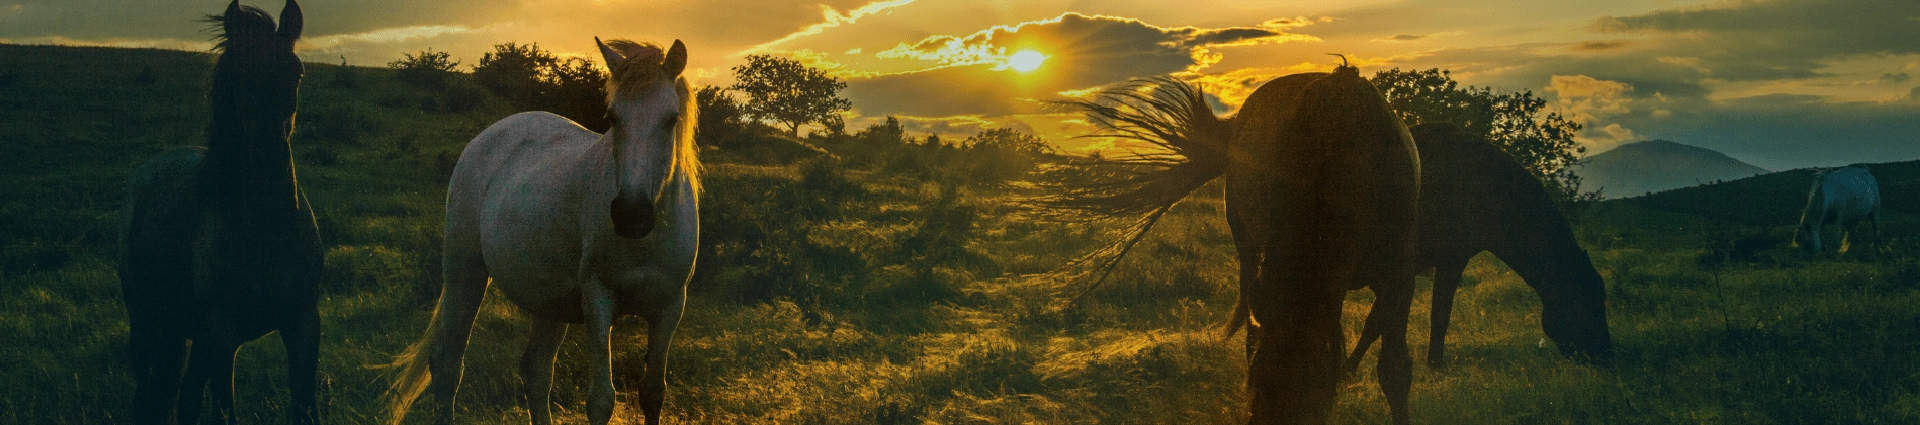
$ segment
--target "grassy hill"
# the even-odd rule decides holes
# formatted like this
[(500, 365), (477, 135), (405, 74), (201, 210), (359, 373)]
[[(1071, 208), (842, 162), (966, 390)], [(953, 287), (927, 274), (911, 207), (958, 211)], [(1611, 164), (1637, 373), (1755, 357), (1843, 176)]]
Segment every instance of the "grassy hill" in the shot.
[(1584, 179), (1583, 188), (1604, 189), (1603, 194), (1611, 198), (1633, 197), (1648, 193), (1718, 181), (1748, 177), (1769, 172), (1712, 150), (1686, 145), (1664, 140), (1653, 140), (1624, 145), (1587, 157), (1577, 172)]
[[(1116, 228), (1026, 222), (1004, 201), (1021, 193), (991, 173), (1008, 162), (876, 131), (799, 140), (774, 138), (710, 152), (701, 260), (669, 368), (668, 423), (900, 424), (905, 423), (1244, 423), (1242, 342), (1218, 332), (1235, 294), (1233, 252), (1215, 185), (1177, 207), (1104, 286), (1070, 309), (1061, 305), (1085, 286), (1032, 277), (1092, 247)], [(1483, 255), (1471, 265), (1455, 311), (1452, 370), (1416, 368), (1412, 415), (1428, 423), (1907, 423), (1920, 415), (1920, 260), (1914, 257), (1919, 220), (1895, 211), (1882, 244), (1804, 259), (1782, 244), (1792, 224), (1778, 214), (1799, 206), (1760, 199), (1804, 197), (1805, 184), (1785, 173), (1601, 204), (1580, 219), (1579, 233), (1609, 285), (1610, 313), (1620, 359), (1613, 369), (1596, 369), (1564, 360), (1540, 344), (1538, 300), (1501, 262)], [(197, 143), (206, 121), (203, 93), (210, 57), (192, 52), (0, 45), (0, 291), (0, 403), (0, 423), (122, 423), (133, 385), (124, 360), (126, 325), (111, 257), (122, 180), (143, 159), (169, 147)], [(328, 248), (323, 318), (323, 411), (329, 423), (372, 423), (385, 380), (364, 365), (383, 362), (423, 331), (435, 295), (444, 181), (462, 144), (489, 123), (514, 112), (496, 97), (456, 113), (440, 95), (398, 83), (387, 70), (309, 63), (294, 142), (301, 183), (310, 191)], [(512, 306), (491, 296), (476, 323), (461, 400), (465, 424), (526, 423), (513, 371), (527, 328)], [(280, 344), (271, 336), (241, 349), (237, 376), (239, 413), (248, 423), (278, 423), (285, 397)], [(554, 395), (562, 421), (581, 421), (584, 334), (575, 331), (561, 352)], [(1342, 390), (1336, 423), (1383, 423), (1387, 411), (1369, 367)], [(616, 365), (633, 368), (643, 354), (639, 320), (616, 322)], [(1372, 298), (1364, 290), (1350, 294), (1345, 321), (1351, 339)], [(1421, 293), (1409, 336), (1417, 353), (1426, 342), (1426, 299)], [(1875, 167), (1891, 185), (1911, 184), (1912, 165)]]
[[(1735, 180), (1663, 191), (1618, 202), (1666, 211), (1694, 215), (1716, 220), (1756, 226), (1766, 226), (1798, 223), (1814, 178), (1814, 169), (1797, 169)], [(1920, 161), (1866, 164), (1881, 186), (1884, 209), (1911, 214), (1920, 213)]]

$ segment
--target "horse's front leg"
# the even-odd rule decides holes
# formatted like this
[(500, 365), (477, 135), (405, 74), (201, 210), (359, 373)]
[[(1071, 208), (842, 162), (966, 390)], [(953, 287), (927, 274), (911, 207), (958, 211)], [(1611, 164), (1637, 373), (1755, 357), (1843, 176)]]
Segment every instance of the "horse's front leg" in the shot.
[(610, 422), (615, 402), (615, 390), (613, 384), (610, 328), (612, 324), (614, 312), (614, 299), (611, 290), (595, 279), (589, 279), (584, 282), (582, 302), (585, 318), (585, 324), (591, 337), (587, 349), (591, 354), (593, 365), (587, 411), (589, 423), (595, 425), (604, 425)]
[(678, 322), (682, 316), (685, 300), (683, 295), (666, 305), (658, 315), (649, 321), (648, 344), (645, 360), (645, 367), (639, 389), (639, 400), (648, 425), (660, 424), (660, 414), (664, 401), (666, 386), (665, 372), (668, 361), (669, 345)]
[(550, 411), (550, 394), (554, 360), (568, 328), (568, 323), (535, 318), (528, 342), (520, 362), (520, 367), (523, 397), (533, 425), (547, 425), (551, 424)]
[(208, 396), (207, 392), (211, 385), (215, 421), (220, 424), (232, 424), (233, 382), (232, 376), (234, 357), (239, 345), (234, 339), (224, 334), (199, 338), (194, 341), (180, 398), (178, 419), (180, 424), (198, 424), (202, 407)]
[(1468, 260), (1450, 261), (1437, 268), (1433, 279), (1432, 292), (1432, 302), (1430, 314), (1430, 334), (1427, 361), (1429, 368), (1438, 370), (1446, 368), (1447, 363), (1445, 343), (1451, 320), (1451, 313), (1460, 283)]
[(297, 425), (310, 425), (318, 422), (318, 416), (316, 399), (317, 387), (317, 369), (320, 334), (320, 325), (316, 306), (306, 306), (306, 311), (299, 313), (292, 324), (280, 331), (287, 358), (292, 408), (287, 411), (288, 422)]

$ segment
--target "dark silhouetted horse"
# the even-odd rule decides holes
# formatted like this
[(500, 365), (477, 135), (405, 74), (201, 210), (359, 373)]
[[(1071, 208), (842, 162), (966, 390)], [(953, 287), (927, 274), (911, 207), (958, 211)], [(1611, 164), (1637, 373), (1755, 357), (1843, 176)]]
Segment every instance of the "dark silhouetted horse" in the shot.
[(1291, 75), (1265, 83), (1251, 95), (1232, 124), (1212, 115), (1201, 90), (1173, 79), (1148, 80), (1109, 90), (1098, 100), (1065, 102), (1084, 109), (1107, 136), (1145, 141), (1170, 152), (1089, 159), (1092, 171), (1104, 164), (1136, 169), (1120, 173), (1096, 173), (1091, 182), (1071, 175), (1059, 181), (1065, 194), (1036, 200), (1041, 206), (1070, 215), (1124, 217), (1144, 214), (1122, 246), (1131, 246), (1168, 208), (1204, 183), (1225, 173), (1228, 219), (1239, 254), (1242, 302), (1236, 308), (1235, 328), (1248, 316), (1269, 326), (1265, 336), (1249, 339), (1251, 423), (1325, 423), (1335, 399), (1344, 340), (1340, 321), (1345, 292), (1369, 286), (1376, 292), (1375, 318), (1388, 337), (1379, 364), (1382, 385), (1396, 424), (1406, 424), (1411, 368), (1404, 333), (1412, 292), (1412, 241), (1419, 195), (1419, 164), (1413, 141), (1380, 92), (1350, 67), (1341, 66), (1335, 72)]
[[(1160, 147), (1160, 152), (1089, 159), (1052, 182), (1065, 193), (1034, 202), (1059, 217), (1081, 220), (1116, 218), (1136, 220), (1123, 238), (1095, 255), (1110, 255), (1109, 267), (1149, 230), (1159, 216), (1197, 187), (1225, 174), (1226, 215), (1238, 250), (1242, 302), (1231, 315), (1230, 332), (1247, 324), (1249, 302), (1256, 301), (1263, 270), (1288, 266), (1286, 261), (1268, 265), (1268, 238), (1277, 233), (1268, 219), (1284, 213), (1276, 187), (1286, 181), (1270, 167), (1290, 142), (1263, 135), (1281, 134), (1311, 84), (1329, 74), (1304, 72), (1267, 81), (1245, 101), (1238, 116), (1227, 121), (1213, 116), (1200, 89), (1178, 80), (1163, 78), (1140, 80), (1106, 92), (1097, 100), (1064, 102), (1086, 111), (1094, 123), (1110, 131), (1099, 135), (1134, 140)], [(1542, 327), (1566, 355), (1603, 364), (1611, 359), (1611, 341), (1606, 321), (1604, 284), (1540, 182), (1496, 146), (1446, 125), (1422, 125), (1412, 130), (1420, 159), (1419, 214), (1412, 271), (1436, 268), (1430, 365), (1444, 364), (1444, 342), (1453, 296), (1468, 258), (1488, 250), (1508, 263), (1542, 298)], [(1379, 366), (1383, 389), (1401, 422), (1410, 374), (1406, 367), (1405, 329), (1413, 287), (1392, 281), (1374, 285), (1377, 300), (1346, 367), (1351, 371), (1374, 339), (1389, 335)], [(1251, 326), (1248, 341), (1249, 356), (1258, 352), (1260, 326)]]
[(301, 9), (291, 0), (283, 8), (278, 28), (267, 12), (235, 2), (210, 20), (220, 25), (220, 55), (210, 84), (211, 117), (205, 146), (166, 151), (138, 168), (129, 179), (123, 213), (119, 274), (129, 318), (130, 358), (137, 386), (131, 418), (138, 424), (165, 424), (177, 417), (179, 423), (196, 424), (210, 382), (215, 416), (218, 423), (233, 423), (233, 360), (240, 345), (279, 330), (286, 349), (292, 406), (288, 410), (290, 423), (315, 423), (316, 370), (320, 329), (316, 306), (323, 254), (311, 209), (296, 180), (289, 144), (303, 67), (293, 50), (302, 28)]
[[(1492, 252), (1538, 293), (1542, 304), (1541, 328), (1557, 345), (1563, 355), (1604, 364), (1610, 360), (1612, 348), (1606, 316), (1604, 283), (1584, 250), (1578, 245), (1571, 228), (1539, 179), (1497, 147), (1450, 124), (1423, 124), (1410, 129), (1421, 155), (1422, 175), (1421, 221), (1416, 242), (1416, 270), (1434, 269), (1428, 365), (1437, 369), (1445, 366), (1445, 341), (1454, 297), (1469, 259), (1483, 251)], [(1346, 364), (1352, 372), (1379, 331), (1370, 319)]]

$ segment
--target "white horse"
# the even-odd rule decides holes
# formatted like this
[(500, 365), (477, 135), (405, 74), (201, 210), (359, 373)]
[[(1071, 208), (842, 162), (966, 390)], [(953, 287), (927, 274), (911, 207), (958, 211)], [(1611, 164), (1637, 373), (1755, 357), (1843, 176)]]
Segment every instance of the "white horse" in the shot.
[(531, 315), (535, 323), (520, 365), (524, 395), (534, 424), (547, 424), (553, 360), (569, 323), (584, 323), (592, 335), (593, 372), (587, 414), (591, 424), (608, 424), (615, 404), (609, 334), (615, 315), (639, 315), (649, 322), (645, 368), (638, 393), (646, 423), (657, 424), (664, 397), (668, 343), (684, 309), (685, 289), (695, 262), (698, 239), (698, 164), (693, 143), (696, 110), (688, 82), (679, 76), (686, 65), (686, 48), (677, 39), (669, 49), (622, 40), (603, 43), (595, 39), (613, 75), (607, 84), (613, 128), (598, 135), (566, 119), (543, 111), (516, 114), (492, 125), (467, 145), (455, 168), (448, 191), (444, 245), (445, 284), (427, 333), (389, 366), (401, 370), (388, 395), (393, 423), (398, 423), (422, 391), (433, 389), (437, 424), (453, 423), (452, 408), (462, 373), (464, 352), (473, 322), (491, 280), (510, 301)]
[(1816, 171), (1816, 177), (1808, 196), (1808, 201), (1794, 237), (1795, 245), (1809, 248), (1813, 254), (1823, 250), (1823, 239), (1820, 234), (1822, 228), (1829, 222), (1840, 225), (1844, 242), (1851, 237), (1852, 229), (1861, 221), (1871, 219), (1876, 240), (1880, 233), (1880, 190), (1877, 181), (1863, 164)]

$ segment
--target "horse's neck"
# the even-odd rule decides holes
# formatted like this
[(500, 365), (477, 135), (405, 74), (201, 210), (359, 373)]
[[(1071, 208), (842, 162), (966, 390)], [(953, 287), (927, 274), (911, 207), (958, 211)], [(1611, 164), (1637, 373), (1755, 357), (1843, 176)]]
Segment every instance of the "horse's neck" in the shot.
[(289, 145), (284, 137), (252, 136), (241, 134), (222, 134), (217, 130), (210, 133), (207, 154), (200, 176), (204, 197), (217, 203), (240, 203), (255, 209), (298, 209), (298, 188)]

